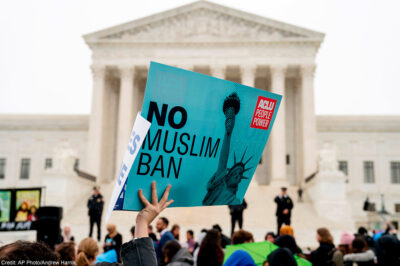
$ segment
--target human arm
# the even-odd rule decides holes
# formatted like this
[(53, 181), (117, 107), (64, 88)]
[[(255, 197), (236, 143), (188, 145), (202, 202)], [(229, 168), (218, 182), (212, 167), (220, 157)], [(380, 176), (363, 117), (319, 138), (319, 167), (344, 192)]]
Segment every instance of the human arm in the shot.
[(142, 190), (139, 190), (139, 197), (145, 206), (136, 217), (135, 236), (136, 236), (135, 240), (131, 241), (122, 245), (121, 255), (124, 265), (130, 265), (157, 266), (157, 259), (152, 239), (148, 235), (148, 226), (157, 216), (163, 210), (172, 204), (173, 200), (168, 201), (168, 197), (171, 186), (169, 185), (166, 189), (160, 202), (158, 202), (156, 186), (154, 181), (151, 186), (152, 192), (152, 204), (143, 196)]
[(290, 197), (287, 197), (286, 200), (286, 204), (285, 208), (286, 207), (282, 212), (284, 215), (288, 215), (291, 210), (293, 207), (293, 202)]
[(373, 251), (372, 250), (368, 250), (368, 251), (360, 253), (354, 253), (345, 255), (343, 258), (344, 261), (363, 262), (369, 261), (374, 259), (375, 255)]
[(247, 207), (247, 203), (243, 197), (243, 202), (242, 203), (243, 209), (246, 209)]
[(107, 241), (108, 235), (106, 235), (104, 239), (103, 249), (104, 249), (108, 246), (110, 246), (110, 243), (107, 243)]
[(279, 204), (279, 197), (277, 196), (274, 198), (274, 202), (277, 204)]
[(122, 236), (121, 234), (117, 234), (117, 236), (115, 238), (115, 247), (118, 253), (119, 253), (122, 245)]
[(148, 226), (158, 215), (160, 213), (171, 204), (173, 203), (173, 199), (168, 201), (169, 192), (171, 188), (171, 185), (168, 185), (160, 201), (158, 199), (156, 188), (156, 183), (153, 181), (151, 185), (152, 193), (152, 204), (145, 198), (141, 189), (139, 191), (139, 197), (145, 206), (145, 208), (140, 211), (136, 218), (136, 222), (135, 233), (136, 238), (148, 237)]
[(288, 205), (288, 209), (291, 210), (293, 207), (293, 202), (290, 197), (288, 197), (289, 201)]
[(102, 195), (101, 194), (99, 205), (100, 212), (102, 213), (104, 206), (104, 200)]

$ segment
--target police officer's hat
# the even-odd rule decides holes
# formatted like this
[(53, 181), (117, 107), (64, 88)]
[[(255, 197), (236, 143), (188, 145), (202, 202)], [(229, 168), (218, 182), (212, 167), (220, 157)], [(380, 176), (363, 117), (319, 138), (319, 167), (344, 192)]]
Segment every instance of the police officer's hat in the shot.
[(288, 191), (287, 190), (287, 187), (281, 187), (281, 191), (284, 192)]

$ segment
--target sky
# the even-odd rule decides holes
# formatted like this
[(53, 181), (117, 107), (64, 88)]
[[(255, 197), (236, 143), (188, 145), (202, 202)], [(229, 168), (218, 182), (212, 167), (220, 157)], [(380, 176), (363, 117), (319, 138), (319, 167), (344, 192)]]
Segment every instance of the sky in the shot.
[[(66, 1), (34, 0), (5, 0), (0, 2), (0, 113), (86, 114), (90, 113), (92, 89), (92, 78), (90, 70), (91, 58), (90, 50), (83, 40), (82, 35), (186, 4), (194, 1), (166, 0), (131, 1), (125, 0), (72, 0)], [(273, 19), (322, 32), (326, 34), (316, 59), (317, 69), (315, 75), (315, 108), (317, 114), (356, 115), (400, 115), (400, 87), (397, 79), (400, 75), (400, 1), (340, 0), (213, 0), (213, 2)]]

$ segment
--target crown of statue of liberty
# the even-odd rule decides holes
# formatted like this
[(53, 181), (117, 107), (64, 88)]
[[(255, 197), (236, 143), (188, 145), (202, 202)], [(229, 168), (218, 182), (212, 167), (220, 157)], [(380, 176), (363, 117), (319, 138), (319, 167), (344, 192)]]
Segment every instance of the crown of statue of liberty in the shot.
[(251, 156), (244, 162), (245, 155), (247, 150), (247, 148), (246, 148), (240, 160), (240, 161), (237, 162), (236, 155), (234, 151), (234, 165), (230, 168), (229, 172), (231, 172), (240, 167), (241, 168), (243, 169), (242, 172), (241, 180), (246, 179), (250, 179), (247, 177), (243, 176), (243, 174), (253, 168), (254, 167), (250, 167), (246, 168), (246, 164), (254, 157), (252, 156)]

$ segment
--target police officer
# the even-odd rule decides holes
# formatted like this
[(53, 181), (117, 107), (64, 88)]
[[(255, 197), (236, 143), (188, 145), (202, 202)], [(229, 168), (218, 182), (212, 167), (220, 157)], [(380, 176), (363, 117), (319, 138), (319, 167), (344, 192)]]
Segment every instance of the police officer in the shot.
[(95, 186), (93, 189), (93, 194), (89, 199), (87, 204), (88, 208), (88, 214), (90, 218), (90, 226), (89, 237), (92, 237), (93, 226), (96, 222), (97, 228), (97, 238), (99, 242), (101, 239), (101, 220), (104, 203), (103, 197), (100, 193), (99, 191), (99, 187)]
[(279, 237), (280, 233), (280, 229), (283, 223), (290, 226), (291, 210), (293, 207), (293, 203), (291, 199), (287, 194), (287, 188), (282, 186), (281, 190), (281, 194), (277, 196), (276, 196), (274, 200), (277, 205), (276, 213), (277, 219), (277, 234)]
[(242, 204), (234, 205), (230, 205), (228, 206), (230, 210), (231, 220), (231, 236), (233, 235), (236, 222), (237, 220), (240, 229), (242, 229), (243, 219), (243, 210), (247, 208), (247, 204), (245, 200), (246, 199), (243, 199)]

